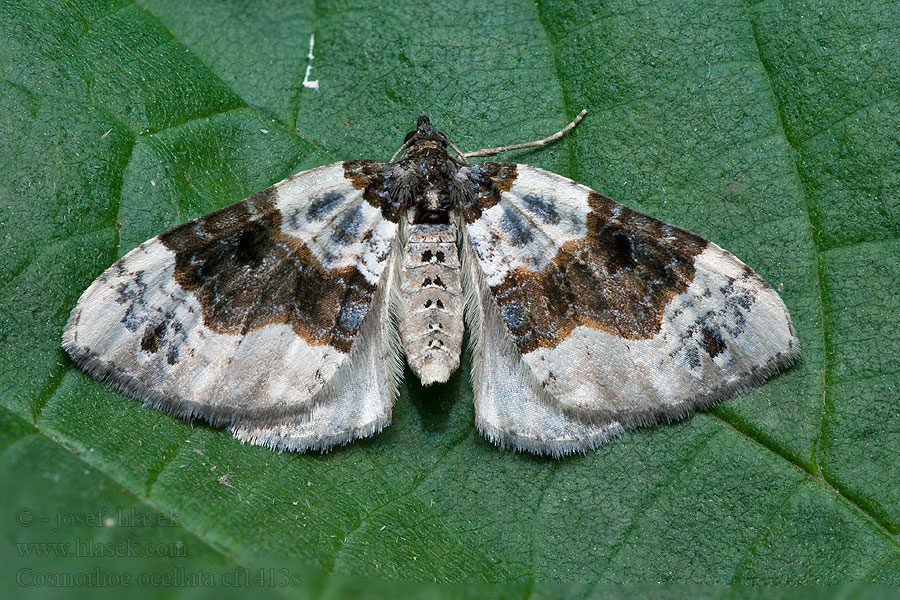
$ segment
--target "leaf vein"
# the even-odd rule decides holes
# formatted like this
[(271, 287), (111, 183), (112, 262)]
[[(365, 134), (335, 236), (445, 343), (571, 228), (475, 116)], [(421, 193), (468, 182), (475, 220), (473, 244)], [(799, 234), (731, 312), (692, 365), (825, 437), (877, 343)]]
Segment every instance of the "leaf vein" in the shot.
[(620, 536), (619, 542), (613, 548), (602, 571), (606, 574), (616, 558), (628, 543), (631, 533), (648, 513), (650, 508), (656, 504), (667, 490), (671, 489), (674, 484), (679, 482), (681, 477), (690, 465), (694, 463), (703, 451), (707, 448), (713, 439), (721, 431), (714, 431), (701, 443), (681, 461), (678, 472), (665, 481), (664, 485), (658, 487), (633, 513), (627, 528)]
[(763, 59), (755, 26), (746, 3), (744, 11), (750, 38), (768, 84), (772, 104), (778, 118), (779, 129), (790, 149), (791, 164), (803, 193), (804, 210), (808, 218), (814, 249), (814, 257), (819, 297), (817, 316), (821, 326), (823, 340), (822, 345), (825, 354), (820, 421), (813, 454), (813, 461), (819, 474), (823, 472), (820, 462), (820, 452), (823, 434), (829, 409), (828, 389), (833, 368), (832, 359), (834, 352), (828, 330), (828, 323), (825, 304), (827, 295), (826, 282), (822, 257), (823, 246), (817, 232), (823, 228), (815, 217), (810, 204), (810, 192), (806, 183), (800, 173), (794, 153), (795, 149), (786, 133), (784, 115), (777, 98), (769, 67)]
[(768, 451), (795, 469), (803, 473), (809, 480), (818, 484), (848, 506), (867, 521), (900, 551), (900, 538), (890, 532), (886, 524), (865, 509), (839, 488), (837, 483), (833, 483), (824, 476), (813, 472), (794, 462), (790, 458), (747, 433), (739, 429), (730, 422), (710, 411), (709, 416), (725, 425), (734, 432), (759, 447)]

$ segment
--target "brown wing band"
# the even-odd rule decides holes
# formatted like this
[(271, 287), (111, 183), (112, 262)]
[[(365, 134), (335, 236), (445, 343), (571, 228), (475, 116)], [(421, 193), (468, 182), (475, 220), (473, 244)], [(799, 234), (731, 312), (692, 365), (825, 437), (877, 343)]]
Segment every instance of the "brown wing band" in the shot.
[(395, 223), (399, 222), (404, 207), (397, 199), (397, 193), (390, 183), (394, 180), (389, 176), (391, 165), (373, 160), (353, 160), (343, 162), (344, 175), (353, 185), (357, 189), (363, 190), (363, 198), (374, 207), (380, 209), (384, 218)]
[(193, 293), (202, 307), (204, 324), (216, 333), (242, 334), (270, 324), (289, 324), (297, 335), (315, 345), (328, 344), (342, 352), (348, 352), (372, 300), (375, 288), (354, 266), (331, 270), (324, 270), (319, 261), (300, 239), (280, 233), (282, 216), (275, 204), (277, 193), (270, 187), (245, 200), (175, 228), (159, 236), (162, 243), (175, 253), (175, 278), (182, 288)]
[(540, 274), (521, 267), (508, 273), (502, 282), (492, 287), (491, 291), (520, 351), (526, 354), (539, 347), (555, 347), (565, 339), (578, 324), (593, 327), (626, 339), (645, 339), (654, 336), (660, 329), (664, 308), (675, 295), (684, 292), (694, 279), (694, 259), (709, 243), (701, 237), (619, 204), (595, 191), (588, 198), (591, 211), (587, 217), (587, 237), (565, 243), (547, 267)]

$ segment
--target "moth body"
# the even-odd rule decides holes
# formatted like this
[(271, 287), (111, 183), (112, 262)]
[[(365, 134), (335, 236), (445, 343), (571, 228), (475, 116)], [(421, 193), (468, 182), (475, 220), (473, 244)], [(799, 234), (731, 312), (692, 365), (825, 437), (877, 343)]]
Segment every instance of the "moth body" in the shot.
[(454, 223), (441, 224), (413, 224), (408, 226), (408, 236), (404, 245), (400, 264), (398, 314), (400, 336), (408, 364), (424, 385), (445, 382), (458, 367), (464, 328), (463, 317), (463, 299), (459, 256), (456, 244), (456, 227)]
[(748, 266), (709, 240), (623, 205), (563, 176), (523, 164), (466, 159), (552, 142), (574, 126), (583, 113), (565, 129), (541, 141), (462, 154), (423, 114), (391, 161), (347, 160), (296, 174), (244, 200), (184, 224), (143, 243), (116, 262), (85, 291), (74, 308), (63, 335), (63, 347), (85, 371), (154, 407), (187, 419), (199, 418), (230, 429), (240, 440), (285, 450), (323, 450), (377, 433), (390, 422), (403, 371), (403, 356), (424, 385), (444, 382), (459, 366), (464, 326), (469, 328), (475, 420), (479, 432), (503, 447), (556, 456), (589, 450), (632, 428), (682, 418), (751, 387), (792, 364), (800, 349), (788, 311), (777, 292)]

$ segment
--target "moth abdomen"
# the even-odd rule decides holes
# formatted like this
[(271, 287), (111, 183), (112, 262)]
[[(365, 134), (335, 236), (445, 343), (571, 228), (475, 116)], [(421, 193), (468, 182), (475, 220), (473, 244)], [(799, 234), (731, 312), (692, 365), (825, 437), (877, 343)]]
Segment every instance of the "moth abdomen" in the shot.
[(463, 333), (463, 301), (455, 225), (447, 224), (426, 224), (420, 223), (409, 225), (400, 265), (398, 315), (400, 337), (410, 367), (425, 385), (445, 382), (458, 367)]

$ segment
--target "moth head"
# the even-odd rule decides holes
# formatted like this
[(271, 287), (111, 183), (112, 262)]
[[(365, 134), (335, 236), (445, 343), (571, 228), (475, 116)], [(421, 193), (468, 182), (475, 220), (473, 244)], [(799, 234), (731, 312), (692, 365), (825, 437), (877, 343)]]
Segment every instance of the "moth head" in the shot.
[(405, 137), (403, 145), (411, 149), (416, 146), (429, 146), (434, 147), (435, 144), (439, 144), (441, 148), (446, 148), (449, 144), (448, 140), (444, 134), (436, 130), (431, 124), (427, 115), (423, 112), (418, 116), (417, 129), (410, 131)]

